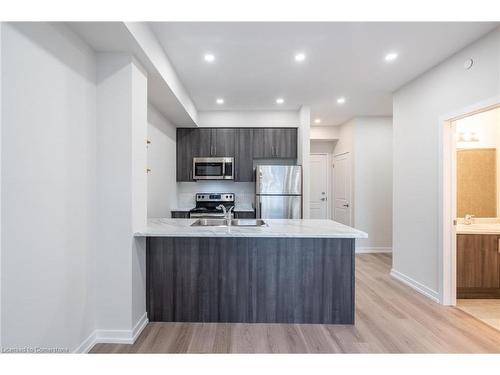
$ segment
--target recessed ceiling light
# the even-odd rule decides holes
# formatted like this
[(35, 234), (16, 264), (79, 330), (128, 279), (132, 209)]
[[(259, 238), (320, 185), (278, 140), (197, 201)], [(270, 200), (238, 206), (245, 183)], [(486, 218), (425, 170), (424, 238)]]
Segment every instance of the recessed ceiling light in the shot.
[(318, 124), (321, 123), (321, 119), (320, 118), (316, 118), (314, 121), (314, 123)]
[(222, 98), (217, 98), (216, 101), (216, 103), (220, 105), (223, 104), (224, 104), (224, 99)]
[(398, 53), (394, 52), (393, 52), (386, 54), (385, 58), (384, 58), (386, 62), (390, 62), (395, 61), (398, 57)]
[(304, 61), (306, 59), (306, 55), (303, 53), (297, 53), (295, 56), (295, 61), (300, 62)]
[(282, 98), (277, 98), (276, 101), (277, 104), (283, 104), (284, 103), (284, 99)]
[(337, 103), (340, 104), (344, 104), (346, 101), (347, 100), (343, 97), (341, 97), (337, 99)]
[(204, 55), (204, 59), (205, 61), (210, 63), (215, 61), (215, 57), (212, 53), (208, 53)]

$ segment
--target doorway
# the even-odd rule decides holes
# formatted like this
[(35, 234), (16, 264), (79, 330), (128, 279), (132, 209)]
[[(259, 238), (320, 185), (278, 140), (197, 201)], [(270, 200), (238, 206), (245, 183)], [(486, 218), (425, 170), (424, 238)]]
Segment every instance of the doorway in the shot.
[(500, 106), (498, 98), (477, 105), (442, 121), (444, 125), (443, 130), (442, 199), (443, 215), (441, 221), (443, 226), (442, 239), (443, 250), (440, 261), (440, 300), (442, 304), (455, 306), (491, 326), (500, 329), (500, 178)]
[(329, 155), (325, 153), (310, 154), (310, 219), (327, 219), (330, 217), (329, 208), (329, 172), (328, 168), (329, 160)]
[(351, 177), (352, 170), (351, 169), (351, 162), (350, 153), (342, 153), (344, 154), (335, 155), (334, 160), (334, 215), (335, 221), (346, 225), (351, 226), (352, 216), (352, 211), (351, 198), (352, 194)]

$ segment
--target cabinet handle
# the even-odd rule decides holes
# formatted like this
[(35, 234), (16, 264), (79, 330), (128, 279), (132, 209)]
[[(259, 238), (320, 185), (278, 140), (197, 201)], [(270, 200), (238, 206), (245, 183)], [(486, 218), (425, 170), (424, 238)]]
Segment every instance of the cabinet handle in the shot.
[(497, 250), (499, 254), (500, 252), (500, 238), (498, 238), (498, 243)]

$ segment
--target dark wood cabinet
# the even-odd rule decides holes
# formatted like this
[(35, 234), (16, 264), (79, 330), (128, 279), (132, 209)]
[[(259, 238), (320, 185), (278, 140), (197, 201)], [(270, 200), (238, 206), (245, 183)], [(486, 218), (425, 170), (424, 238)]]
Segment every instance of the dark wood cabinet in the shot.
[(176, 151), (176, 181), (193, 181), (193, 167), (192, 160), (198, 150), (197, 145), (198, 133), (198, 129), (190, 128), (177, 128)]
[(500, 235), (468, 234), (459, 234), (457, 237), (457, 298), (500, 298), (500, 252), (499, 245)]
[(242, 129), (237, 129), (235, 147), (236, 145), (235, 156), (235, 181), (242, 182), (251, 182), (255, 180), (253, 165), (253, 149), (254, 129)]
[(195, 149), (196, 149), (194, 157), (209, 157), (214, 156), (214, 148), (212, 144), (212, 133), (213, 133), (211, 128), (196, 128), (196, 134), (192, 137), (194, 138), (193, 142), (195, 145)]
[(222, 322), (332, 324), (354, 324), (354, 265), (354, 239), (326, 238), (255, 238), (233, 237), (194, 238), (148, 237), (146, 247), (146, 301), (149, 321), (180, 322)]
[(171, 211), (171, 218), (177, 218), (188, 219), (190, 214), (189, 211)]
[(297, 128), (254, 128), (253, 147), (253, 154), (254, 158), (273, 159), (273, 158), (282, 159), (293, 159), (297, 158)]
[(256, 218), (256, 214), (255, 211), (236, 211), (232, 214), (234, 214), (234, 219), (252, 219)]
[(254, 182), (253, 159), (297, 159), (297, 128), (177, 128), (177, 181), (193, 181), (192, 174), (193, 157), (235, 157), (235, 182)]
[(195, 157), (234, 157), (235, 151), (236, 129), (228, 128), (198, 128), (197, 133), (194, 137), (194, 141), (196, 150)]
[(231, 128), (217, 128), (212, 130), (212, 142), (214, 153), (212, 156), (221, 157), (235, 157), (235, 146), (237, 129)]

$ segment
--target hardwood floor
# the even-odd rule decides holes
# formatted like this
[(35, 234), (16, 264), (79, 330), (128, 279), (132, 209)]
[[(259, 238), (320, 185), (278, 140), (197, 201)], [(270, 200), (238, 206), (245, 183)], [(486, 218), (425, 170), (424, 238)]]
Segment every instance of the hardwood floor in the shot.
[(439, 305), (390, 277), (391, 257), (385, 254), (365, 254), (356, 256), (356, 322), (354, 326), (340, 325), (210, 323), (149, 323), (134, 345), (114, 344), (96, 344), (91, 353), (486, 353), (491, 352), (500, 353), (500, 332), (456, 308)]

